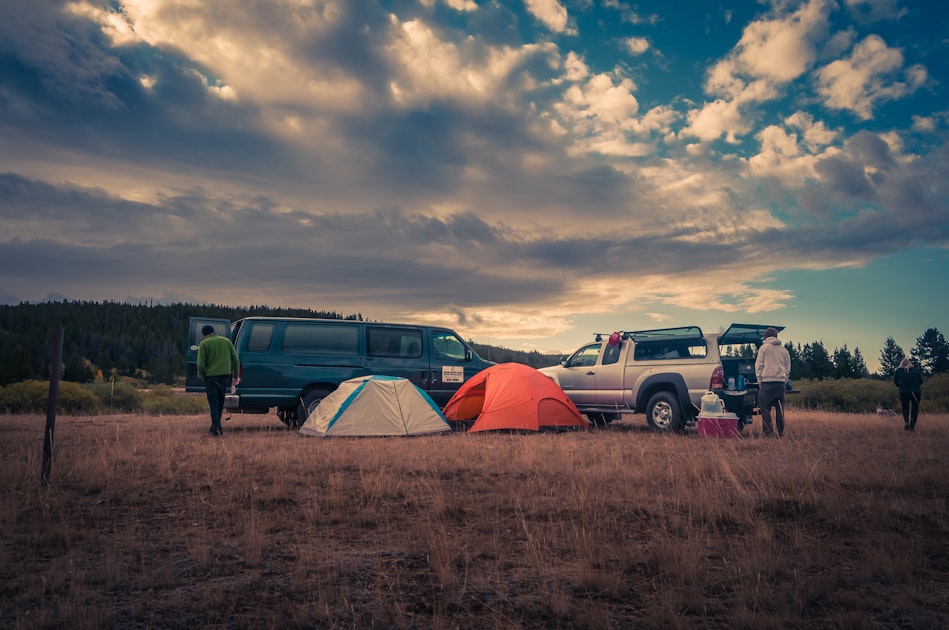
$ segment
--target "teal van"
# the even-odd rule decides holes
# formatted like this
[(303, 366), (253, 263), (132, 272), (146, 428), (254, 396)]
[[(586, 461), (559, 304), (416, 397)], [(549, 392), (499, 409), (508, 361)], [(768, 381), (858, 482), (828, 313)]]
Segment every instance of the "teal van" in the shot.
[(463, 383), (493, 363), (483, 360), (452, 330), (440, 327), (341, 320), (273, 317), (247, 317), (232, 323), (222, 319), (191, 317), (189, 321), (186, 392), (204, 392), (204, 381), (197, 375), (197, 351), (203, 326), (210, 324), (218, 335), (229, 337), (235, 345), (241, 364), (241, 378), (233, 394), (228, 395), (225, 406), (228, 412), (265, 414), (275, 407), (279, 419), (290, 427), (299, 426), (321, 400), (346, 380), (364, 375), (386, 375), (406, 378), (424, 390), (442, 408)]

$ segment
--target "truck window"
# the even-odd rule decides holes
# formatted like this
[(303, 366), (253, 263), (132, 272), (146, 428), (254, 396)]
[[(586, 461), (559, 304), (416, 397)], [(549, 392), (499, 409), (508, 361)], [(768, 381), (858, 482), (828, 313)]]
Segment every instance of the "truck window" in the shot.
[(686, 354), (685, 355), (686, 358), (706, 358), (708, 353), (706, 343), (704, 341), (691, 344), (685, 347)]
[(358, 354), (358, 327), (302, 323), (300, 324), (287, 324), (284, 331), (283, 352), (291, 354), (329, 354), (350, 356)]
[(251, 324), (249, 336), (246, 346), (245, 351), (257, 353), (264, 353), (269, 352), (273, 338), (274, 324), (268, 323), (255, 322)]
[(608, 344), (603, 354), (602, 365), (609, 365), (617, 363), (620, 355), (621, 348), (620, 344), (610, 345)]
[(432, 341), (436, 358), (464, 361), (467, 357), (465, 344), (453, 333), (449, 331), (432, 331)]
[(720, 355), (723, 357), (746, 358), (752, 358), (756, 357), (757, 350), (753, 344), (724, 344), (719, 346), (720, 350)]
[(404, 358), (419, 358), (421, 354), (421, 330), (415, 329), (375, 328), (371, 326), (368, 330), (367, 347), (367, 355), (375, 357)]
[(686, 358), (703, 358), (707, 356), (707, 349), (704, 340), (691, 340), (686, 342), (674, 341), (641, 342), (636, 345), (634, 352), (634, 360), (640, 361), (653, 360), (668, 360)]
[(566, 367), (586, 367), (595, 365), (600, 352), (601, 344), (595, 343), (584, 347), (575, 352), (566, 362)]

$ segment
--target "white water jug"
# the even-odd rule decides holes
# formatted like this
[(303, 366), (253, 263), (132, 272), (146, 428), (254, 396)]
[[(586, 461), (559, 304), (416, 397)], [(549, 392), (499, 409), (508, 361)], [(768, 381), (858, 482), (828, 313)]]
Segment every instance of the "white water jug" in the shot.
[(710, 390), (709, 392), (702, 396), (701, 403), (701, 413), (710, 413), (715, 414), (724, 412), (724, 404), (720, 397)]

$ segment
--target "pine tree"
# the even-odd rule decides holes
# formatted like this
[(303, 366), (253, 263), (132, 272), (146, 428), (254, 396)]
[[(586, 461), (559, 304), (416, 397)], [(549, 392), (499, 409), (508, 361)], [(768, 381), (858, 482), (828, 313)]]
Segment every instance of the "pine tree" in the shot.
[(888, 336), (880, 355), (880, 376), (886, 379), (891, 379), (901, 361), (906, 356), (904, 350), (897, 344), (892, 336)]
[(805, 360), (803, 355), (804, 351), (800, 343), (795, 347), (789, 342), (784, 345), (789, 354), (791, 365), (791, 378), (795, 380), (800, 379), (810, 379), (812, 376), (809, 364)]
[(855, 348), (851, 361), (851, 372), (854, 378), (865, 378), (869, 377), (869, 372), (864, 359), (858, 347)]
[(820, 380), (832, 376), (834, 370), (834, 366), (826, 349), (821, 341), (816, 341), (809, 344), (805, 344), (803, 357), (809, 365), (812, 377)]
[(949, 372), (949, 343), (942, 334), (936, 328), (930, 328), (925, 331), (923, 335), (916, 340), (916, 347), (910, 352), (915, 363), (928, 375)]
[(845, 344), (842, 348), (834, 350), (832, 361), (834, 367), (833, 374), (834, 378), (853, 378), (852, 367), (852, 356)]

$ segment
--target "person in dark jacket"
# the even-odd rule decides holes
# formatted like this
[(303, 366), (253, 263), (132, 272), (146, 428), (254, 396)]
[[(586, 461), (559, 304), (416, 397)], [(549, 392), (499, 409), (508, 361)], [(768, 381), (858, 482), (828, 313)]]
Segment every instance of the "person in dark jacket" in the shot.
[(923, 380), (922, 374), (918, 367), (914, 365), (910, 359), (904, 358), (894, 373), (894, 384), (898, 387), (904, 422), (904, 430), (912, 432), (915, 428), (918, 418), (921, 395), (921, 387)]
[(211, 325), (205, 325), (202, 330), (203, 339), (198, 348), (197, 367), (199, 376), (205, 380), (206, 391), (210, 409), (211, 422), (210, 435), (219, 436), (223, 433), (221, 423), (226, 393), (233, 379), (239, 379), (240, 371), (240, 364), (236, 350), (228, 338), (216, 335)]

